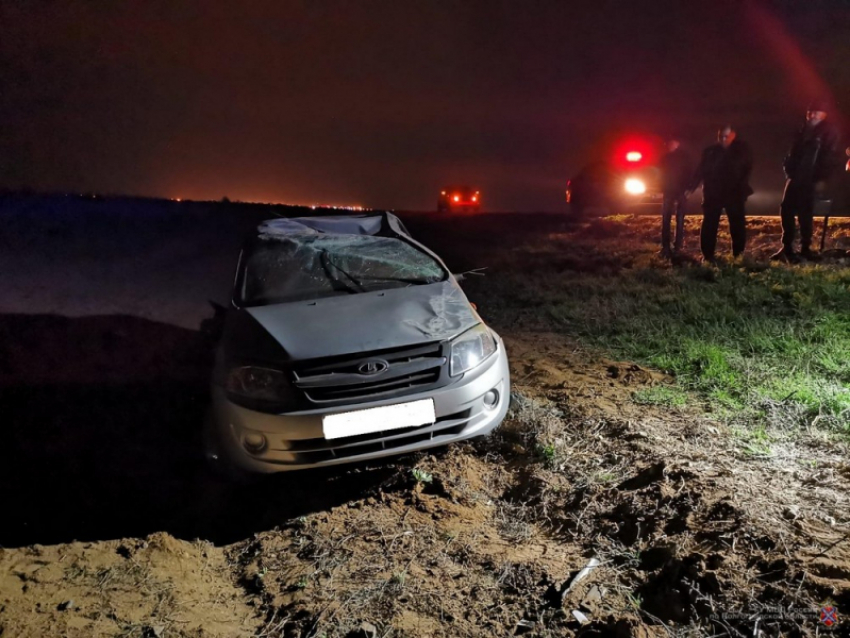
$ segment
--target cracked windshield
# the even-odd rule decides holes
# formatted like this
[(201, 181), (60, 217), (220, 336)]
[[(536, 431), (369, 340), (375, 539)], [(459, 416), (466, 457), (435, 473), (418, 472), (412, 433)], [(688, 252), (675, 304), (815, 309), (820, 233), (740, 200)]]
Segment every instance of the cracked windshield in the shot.
[(398, 238), (363, 235), (305, 235), (268, 238), (260, 242), (247, 251), (240, 271), (240, 306), (254, 306), (297, 301), (439, 282), (447, 278), (447, 273), (434, 258)]

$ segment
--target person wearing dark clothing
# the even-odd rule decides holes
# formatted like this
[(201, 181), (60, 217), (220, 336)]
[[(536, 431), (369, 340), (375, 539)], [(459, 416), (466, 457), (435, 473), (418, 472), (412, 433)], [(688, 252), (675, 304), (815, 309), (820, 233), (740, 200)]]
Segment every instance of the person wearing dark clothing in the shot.
[[(813, 213), (816, 194), (823, 194), (826, 182), (830, 175), (841, 162), (837, 154), (839, 137), (836, 129), (827, 119), (827, 104), (822, 101), (815, 101), (809, 105), (806, 115), (806, 123), (798, 132), (790, 150), (783, 163), (783, 167), (787, 180), (780, 209), (782, 229), (782, 248), (770, 258), (777, 260), (796, 262), (801, 257), (811, 260), (814, 256), (811, 249), (813, 229)], [(799, 256), (793, 250), (796, 231), (795, 218), (799, 220), (801, 245)]]
[(837, 216), (839, 215), (846, 216), (850, 215), (850, 146), (844, 151), (848, 159), (845, 164), (844, 171), (839, 171), (837, 178), (833, 180), (833, 194), (832, 203), (830, 209), (830, 216)]
[(746, 200), (754, 192), (749, 184), (749, 180), (753, 163), (751, 150), (745, 142), (738, 140), (734, 129), (728, 125), (718, 131), (718, 143), (705, 149), (692, 180), (689, 192), (695, 190), (702, 182), (703, 186), (703, 218), (700, 235), (700, 245), (704, 260), (710, 262), (714, 261), (720, 218), (724, 208), (728, 219), (734, 257), (742, 254), (746, 245), (746, 230), (745, 207)]
[(659, 165), (663, 197), (662, 210), (662, 248), (660, 253), (662, 257), (668, 258), (672, 256), (671, 247), (671, 223), (674, 213), (676, 218), (676, 228), (674, 248), (674, 252), (679, 253), (683, 247), (684, 235), (684, 223), (686, 199), (685, 193), (688, 189), (693, 173), (693, 164), (691, 158), (680, 146), (680, 140), (674, 135), (668, 140), (667, 145), (668, 152), (660, 158)]

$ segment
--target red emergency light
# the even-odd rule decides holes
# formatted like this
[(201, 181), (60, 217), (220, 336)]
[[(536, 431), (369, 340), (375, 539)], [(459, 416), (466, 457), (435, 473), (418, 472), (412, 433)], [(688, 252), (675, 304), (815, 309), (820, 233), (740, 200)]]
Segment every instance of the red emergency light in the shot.
[(620, 170), (635, 170), (655, 165), (658, 159), (659, 153), (663, 148), (664, 139), (652, 133), (636, 131), (631, 133), (620, 134), (610, 139), (607, 146), (611, 163)]

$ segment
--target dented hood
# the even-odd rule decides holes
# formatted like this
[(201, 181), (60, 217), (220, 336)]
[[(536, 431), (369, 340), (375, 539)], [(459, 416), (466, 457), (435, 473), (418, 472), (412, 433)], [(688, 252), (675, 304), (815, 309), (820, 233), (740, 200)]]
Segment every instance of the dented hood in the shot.
[(276, 340), (291, 359), (300, 360), (372, 351), (449, 339), (482, 322), (453, 277), (444, 282), (378, 291), (330, 297), (321, 299), (247, 308), (247, 312)]

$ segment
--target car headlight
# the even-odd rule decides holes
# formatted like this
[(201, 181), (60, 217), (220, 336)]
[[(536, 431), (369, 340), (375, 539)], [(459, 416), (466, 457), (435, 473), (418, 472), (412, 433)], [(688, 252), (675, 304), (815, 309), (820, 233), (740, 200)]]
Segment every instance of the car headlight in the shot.
[(451, 351), (450, 375), (454, 376), (475, 368), (496, 351), (497, 347), (495, 339), (487, 327), (482, 324), (462, 334), (452, 342)]
[(641, 180), (636, 178), (628, 178), (625, 182), (624, 187), (626, 191), (630, 194), (635, 195), (640, 195), (646, 193), (646, 187), (645, 183)]
[(225, 380), (225, 390), (232, 401), (251, 407), (255, 404), (270, 406), (290, 402), (296, 397), (296, 392), (285, 373), (279, 370), (255, 366), (240, 366), (230, 369)]

